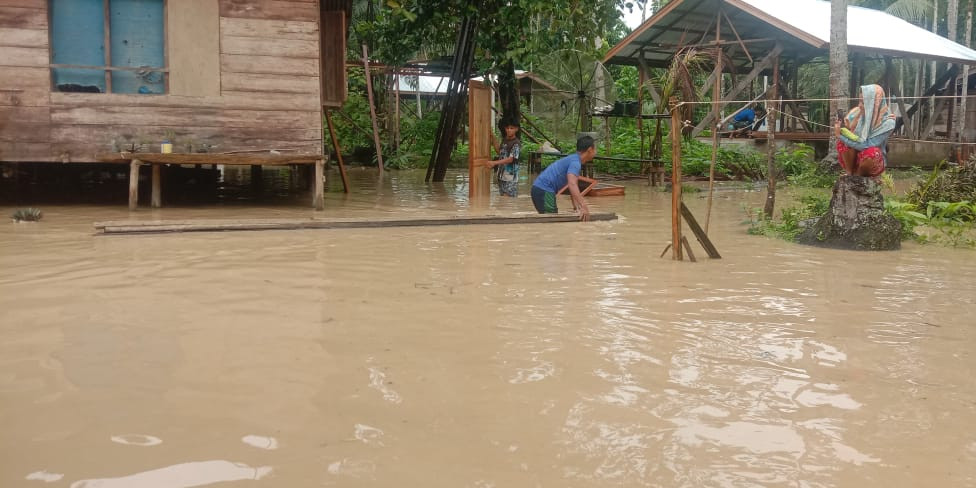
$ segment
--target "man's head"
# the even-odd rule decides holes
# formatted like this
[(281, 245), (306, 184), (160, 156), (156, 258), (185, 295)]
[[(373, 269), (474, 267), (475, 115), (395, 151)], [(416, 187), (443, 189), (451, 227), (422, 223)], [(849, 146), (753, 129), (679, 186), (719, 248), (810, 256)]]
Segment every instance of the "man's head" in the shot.
[(596, 153), (595, 143), (593, 137), (589, 136), (583, 136), (577, 139), (576, 150), (580, 156), (580, 160), (584, 164), (592, 161)]

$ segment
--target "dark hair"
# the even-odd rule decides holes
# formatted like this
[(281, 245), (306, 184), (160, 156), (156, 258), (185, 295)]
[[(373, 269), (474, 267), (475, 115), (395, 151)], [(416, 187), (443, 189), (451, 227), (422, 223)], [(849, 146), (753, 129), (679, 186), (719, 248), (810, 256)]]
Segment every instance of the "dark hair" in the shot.
[(593, 137), (586, 135), (588, 136), (583, 136), (577, 139), (576, 148), (577, 152), (583, 152), (594, 146), (594, 141)]
[(520, 127), (519, 121), (513, 118), (504, 118), (499, 120), (498, 125), (498, 130), (503, 133), (504, 133), (506, 127), (513, 126), (517, 128), (521, 128)]

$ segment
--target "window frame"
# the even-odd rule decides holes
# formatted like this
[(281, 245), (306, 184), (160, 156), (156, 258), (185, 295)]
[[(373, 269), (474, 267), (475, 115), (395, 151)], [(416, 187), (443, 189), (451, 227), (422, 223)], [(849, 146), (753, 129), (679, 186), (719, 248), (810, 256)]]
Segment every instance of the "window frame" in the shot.
[[(146, 71), (156, 73), (162, 73), (163, 81), (163, 92), (152, 95), (168, 95), (170, 91), (170, 81), (168, 61), (168, 0), (162, 0), (162, 35), (163, 67), (159, 68), (112, 66), (111, 49), (111, 0), (102, 0), (103, 5), (104, 47), (104, 66), (88, 65), (58, 64), (52, 63), (54, 54), (53, 45), (53, 12), (53, 0), (47, 0), (49, 60), (48, 64), (50, 87), (51, 93), (71, 93), (57, 90), (54, 74), (55, 69), (80, 69), (104, 71), (105, 85), (106, 91), (91, 94), (120, 94), (112, 91), (112, 72), (119, 71)], [(124, 95), (142, 95), (138, 93), (120, 93)]]

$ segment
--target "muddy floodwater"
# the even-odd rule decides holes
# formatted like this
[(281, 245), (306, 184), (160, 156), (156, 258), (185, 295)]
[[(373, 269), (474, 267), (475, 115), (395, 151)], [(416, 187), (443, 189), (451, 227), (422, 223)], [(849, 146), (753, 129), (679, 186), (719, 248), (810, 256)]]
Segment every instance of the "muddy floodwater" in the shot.
[[(719, 190), (709, 229), (723, 260), (708, 260), (692, 237), (698, 263), (658, 258), (670, 238), (670, 194), (628, 181), (626, 196), (590, 198), (593, 211), (619, 213), (617, 222), (180, 234), (147, 236), (93, 236), (93, 221), (139, 219), (346, 217), (510, 214), (532, 210), (526, 186), (517, 200), (494, 198), (486, 206), (468, 207), (464, 177), (452, 172), (446, 184), (425, 186), (422, 172), (389, 173), (379, 182), (373, 170), (353, 170), (354, 194), (327, 193), (325, 212), (312, 212), (307, 198), (127, 211), (123, 202), (95, 205), (41, 205), (46, 217), (38, 224), (0, 224), (0, 487), (142, 488), (225, 487), (885, 487), (976, 487), (976, 252), (906, 243), (900, 252), (864, 253), (816, 249), (746, 234), (746, 209), (762, 205), (763, 191)], [(700, 220), (706, 218), (703, 194), (686, 194), (686, 202)]]

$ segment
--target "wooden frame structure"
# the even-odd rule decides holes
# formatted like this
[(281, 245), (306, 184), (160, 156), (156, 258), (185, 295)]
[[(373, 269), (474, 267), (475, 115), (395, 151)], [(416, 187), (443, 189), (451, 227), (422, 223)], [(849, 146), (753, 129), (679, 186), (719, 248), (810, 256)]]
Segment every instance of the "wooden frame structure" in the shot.
[[(798, 123), (789, 121), (780, 109), (781, 104), (801, 121), (804, 129), (811, 130), (796, 102), (782, 99), (796, 94), (797, 68), (799, 64), (827, 54), (830, 43), (809, 32), (810, 25), (798, 26), (785, 19), (783, 3), (768, 4), (773, 11), (764, 11), (755, 0), (672, 0), (607, 53), (604, 64), (623, 64), (637, 66), (642, 87), (648, 78), (647, 71), (650, 67), (667, 68), (677, 50), (693, 47), (709, 52), (714, 67), (703, 89), (712, 96), (711, 111), (694, 126), (691, 135), (695, 136), (707, 128), (712, 128), (712, 152), (709, 183), (708, 209), (703, 234), (707, 232), (711, 211), (716, 156), (720, 143), (719, 130), (737, 111), (723, 119), (722, 114), (731, 101), (741, 99), (760, 77), (766, 77), (764, 93), (768, 107), (767, 131), (755, 136), (767, 139), (767, 154), (769, 170), (768, 195), (765, 210), (769, 216), (775, 197), (775, 143), (776, 139), (791, 140), (829, 139), (827, 132), (796, 133)], [(892, 56), (938, 60), (976, 65), (976, 52), (922, 30), (934, 43), (953, 48), (933, 53), (925, 53), (907, 48), (893, 48), (852, 44), (850, 48), (853, 53), (882, 56), (889, 64)], [(681, 202), (680, 129), (682, 125), (677, 109), (681, 105), (673, 99), (670, 105), (672, 116), (672, 243), (673, 259), (682, 259), (681, 213), (686, 210)], [(928, 89), (928, 93), (955, 76), (951, 74)], [(724, 92), (725, 76), (731, 77), (731, 88)], [(870, 13), (854, 10), (857, 15), (888, 15), (881, 12)], [(650, 94), (661, 105), (660, 96), (651, 89)], [(821, 3), (813, 8), (829, 8), (829, 4)], [(917, 108), (906, 111), (909, 117)], [(904, 23), (907, 29), (917, 27)], [(789, 82), (784, 82), (784, 71)]]
[(139, 168), (146, 164), (151, 165), (151, 208), (162, 208), (162, 183), (161, 166), (168, 164), (194, 164), (239, 165), (258, 167), (269, 165), (305, 165), (314, 164), (314, 173), (312, 205), (316, 210), (324, 210), (324, 168), (327, 156), (312, 155), (308, 156), (275, 155), (209, 154), (191, 154), (129, 153), (124, 152), (117, 154), (105, 154), (97, 156), (100, 162), (130, 164), (128, 208), (135, 211), (138, 206), (139, 180)]
[[(164, 67), (149, 69), (164, 73), (167, 89), (165, 94), (57, 92), (52, 86), (52, 70), (74, 66), (53, 63), (51, 0), (0, 1), (0, 138), (0, 162), (53, 163), (106, 163), (106, 154), (132, 153), (132, 160), (152, 165), (155, 175), (160, 164), (182, 164), (187, 161), (229, 165), (302, 164), (323, 163), (323, 124), (325, 108), (341, 107), (346, 97), (345, 45), (352, 0), (163, 0)], [(172, 143), (173, 154), (152, 154), (164, 139)], [(112, 72), (142, 69), (104, 66), (109, 85)], [(282, 156), (257, 159), (241, 153), (263, 153), (270, 156), (272, 150)], [(341, 163), (344, 185), (348, 186)]]

